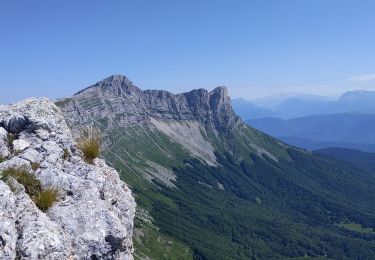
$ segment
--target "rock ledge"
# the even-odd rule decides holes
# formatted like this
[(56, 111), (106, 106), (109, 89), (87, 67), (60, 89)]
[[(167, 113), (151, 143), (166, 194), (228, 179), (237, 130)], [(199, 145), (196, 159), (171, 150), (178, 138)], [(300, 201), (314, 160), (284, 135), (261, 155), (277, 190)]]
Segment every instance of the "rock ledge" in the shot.
[(13, 192), (4, 182), (0, 180), (0, 259), (132, 259), (133, 248), (132, 244), (133, 222), (135, 211), (135, 202), (131, 192), (127, 185), (120, 180), (117, 172), (100, 159), (95, 159), (93, 165), (86, 164), (82, 159), (63, 116), (58, 107), (46, 99), (31, 99), (12, 105), (0, 106), (0, 172), (11, 167), (25, 167), (41, 181), (44, 188), (53, 187), (59, 189), (60, 199), (45, 213), (39, 210), (25, 192), (21, 184), (16, 184), (18, 188)]

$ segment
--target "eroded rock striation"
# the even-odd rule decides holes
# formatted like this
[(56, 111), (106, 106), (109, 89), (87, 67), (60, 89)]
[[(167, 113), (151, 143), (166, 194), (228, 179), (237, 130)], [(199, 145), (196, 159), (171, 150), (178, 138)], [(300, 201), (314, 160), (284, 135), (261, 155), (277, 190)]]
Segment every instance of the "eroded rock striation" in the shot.
[(151, 118), (171, 120), (188, 120), (197, 121), (205, 125), (210, 125), (217, 129), (224, 130), (230, 127), (235, 127), (242, 122), (234, 112), (231, 106), (231, 102), (226, 87), (220, 87), (216, 88), (210, 92), (204, 89), (193, 90), (189, 92), (180, 94), (173, 94), (167, 91), (159, 90), (147, 90), (143, 91), (134, 85), (129, 79), (124, 76), (118, 75), (113, 75), (91, 86), (80, 91), (70, 98), (62, 99), (56, 103), (63, 111), (67, 120), (69, 125), (73, 125), (77, 123), (85, 124), (92, 123), (93, 120), (108, 119), (101, 122), (110, 125), (114, 123), (124, 126), (142, 123), (149, 123)]
[[(124, 132), (124, 128), (141, 127), (143, 131), (160, 132), (166, 135), (173, 141), (178, 143), (193, 156), (199, 158), (210, 165), (216, 165), (215, 147), (208, 140), (208, 135), (213, 135), (220, 139), (219, 135), (229, 133), (234, 129), (244, 128), (245, 124), (233, 111), (227, 89), (223, 87), (218, 87), (211, 91), (203, 89), (198, 89), (185, 93), (175, 94), (162, 90), (141, 90), (126, 77), (121, 75), (113, 75), (90, 86), (67, 98), (59, 100), (55, 103), (62, 111), (70, 128), (77, 125), (99, 127), (105, 134), (114, 129)], [(160, 181), (166, 182), (163, 176)]]
[(133, 222), (135, 211), (135, 202), (131, 192), (127, 185), (120, 180), (117, 171), (110, 167), (101, 159), (96, 159), (92, 165), (84, 162), (62, 114), (57, 106), (46, 99), (31, 99), (14, 105), (0, 106), (0, 172), (13, 167), (23, 167), (41, 181), (43, 188), (56, 188), (59, 193), (58, 201), (45, 213), (38, 209), (21, 184), (14, 181), (11, 186), (0, 180), (0, 259), (132, 259), (133, 248), (132, 244)]

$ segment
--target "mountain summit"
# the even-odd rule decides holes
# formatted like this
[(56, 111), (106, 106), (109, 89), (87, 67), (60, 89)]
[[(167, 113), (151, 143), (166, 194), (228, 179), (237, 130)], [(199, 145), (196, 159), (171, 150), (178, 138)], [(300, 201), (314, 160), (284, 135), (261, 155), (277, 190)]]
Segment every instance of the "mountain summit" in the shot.
[(375, 252), (375, 235), (373, 231), (375, 220), (375, 178), (332, 159), (290, 146), (246, 125), (233, 111), (227, 89), (222, 86), (211, 91), (200, 89), (180, 94), (159, 90), (141, 90), (124, 76), (111, 76), (57, 103), (74, 133), (81, 127), (93, 126), (100, 129), (104, 140), (104, 157), (107, 163), (116, 169), (133, 190), (138, 207), (135, 222), (134, 242), (136, 258), (167, 259), (270, 259), (312, 257), (326, 257), (334, 259), (371, 259)]
[(115, 120), (122, 126), (127, 126), (137, 123), (147, 123), (151, 117), (159, 119), (196, 120), (205, 124), (210, 124), (216, 127), (225, 129), (230, 126), (240, 123), (240, 119), (235, 115), (231, 106), (227, 89), (224, 87), (219, 87), (209, 92), (203, 89), (194, 90), (189, 92), (176, 95), (166, 91), (158, 90), (147, 90), (143, 91), (134, 85), (127, 77), (119, 75), (113, 75), (95, 84), (76, 93), (72, 98), (66, 99), (57, 103), (61, 105), (66, 113), (73, 113), (66, 118), (71, 124), (78, 123), (82, 123), (86, 124), (105, 117), (109, 119), (108, 123), (113, 124)]

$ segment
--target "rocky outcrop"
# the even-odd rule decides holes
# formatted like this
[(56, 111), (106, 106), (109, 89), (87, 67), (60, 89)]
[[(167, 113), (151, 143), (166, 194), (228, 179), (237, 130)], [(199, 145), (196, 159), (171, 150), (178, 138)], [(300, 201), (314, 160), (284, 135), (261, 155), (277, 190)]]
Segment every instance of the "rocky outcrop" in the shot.
[[(147, 90), (143, 91), (137, 87), (125, 76), (114, 75), (80, 91), (71, 97), (59, 100), (55, 103), (63, 113), (69, 126), (73, 129), (74, 135), (76, 126), (94, 126), (100, 128), (106, 136), (105, 140), (111, 140), (112, 130), (119, 133), (123, 132), (124, 128), (142, 127), (142, 130), (165, 134), (172, 140), (180, 145), (192, 156), (200, 159), (209, 165), (217, 165), (215, 151), (224, 149), (236, 154), (237, 158), (242, 159), (248, 156), (249, 152), (247, 148), (251, 147), (251, 151), (261, 156), (265, 155), (277, 161), (277, 156), (254, 136), (248, 133), (253, 131), (236, 115), (232, 107), (230, 98), (226, 87), (218, 87), (211, 91), (203, 89), (197, 89), (186, 93), (176, 94), (161, 90)], [(235, 136), (241, 136), (248, 145), (242, 147), (232, 146), (230, 139)], [(106, 149), (112, 143), (105, 141)]]
[(210, 92), (203, 89), (194, 90), (190, 92), (176, 95), (166, 91), (158, 90), (150, 90), (142, 91), (124, 76), (114, 75), (103, 80), (77, 93), (72, 97), (60, 100), (56, 104), (61, 108), (64, 113), (69, 125), (82, 124), (88, 124), (98, 121), (97, 123), (106, 124), (110, 127), (114, 124), (125, 127), (131, 125), (143, 123), (147, 124), (150, 123), (150, 118), (161, 119), (189, 120), (196, 121), (205, 125), (214, 127), (220, 131), (235, 127), (242, 122), (232, 109), (227, 90), (225, 87), (219, 87)]
[(0, 180), (0, 259), (132, 259), (133, 248), (132, 244), (133, 222), (135, 211), (135, 202), (130, 190), (119, 178), (118, 173), (101, 159), (95, 159), (93, 165), (85, 163), (82, 159), (63, 116), (57, 106), (45, 99), (32, 99), (14, 105), (0, 106), (0, 172), (12, 167), (26, 167), (36, 178), (40, 180), (44, 188), (55, 187), (59, 192), (59, 200), (45, 213), (39, 210), (20, 184), (15, 181), (11, 186)]

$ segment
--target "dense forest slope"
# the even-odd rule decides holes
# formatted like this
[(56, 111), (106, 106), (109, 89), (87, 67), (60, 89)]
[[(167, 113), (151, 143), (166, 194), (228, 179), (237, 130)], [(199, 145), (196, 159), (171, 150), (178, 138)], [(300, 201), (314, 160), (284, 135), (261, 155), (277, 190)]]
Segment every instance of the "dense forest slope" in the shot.
[(112, 76), (91, 86), (68, 98), (56, 101), (72, 130), (88, 125), (100, 128), (105, 142), (104, 156), (107, 162), (118, 170), (121, 176), (131, 187), (138, 205), (136, 217), (135, 242), (135, 258), (173, 259), (267, 259), (310, 257), (326, 257), (332, 259), (371, 259), (375, 253), (375, 204), (375, 178), (330, 158), (291, 147), (245, 124), (234, 112), (226, 88), (220, 87), (210, 92), (202, 89), (176, 95), (165, 91), (142, 91), (124, 76)]
[(375, 174), (375, 153), (369, 153), (356, 150), (337, 147), (332, 147), (330, 148), (322, 149), (314, 151), (314, 152), (332, 157), (340, 161), (348, 163), (353, 166), (363, 170), (369, 171), (370, 173)]

